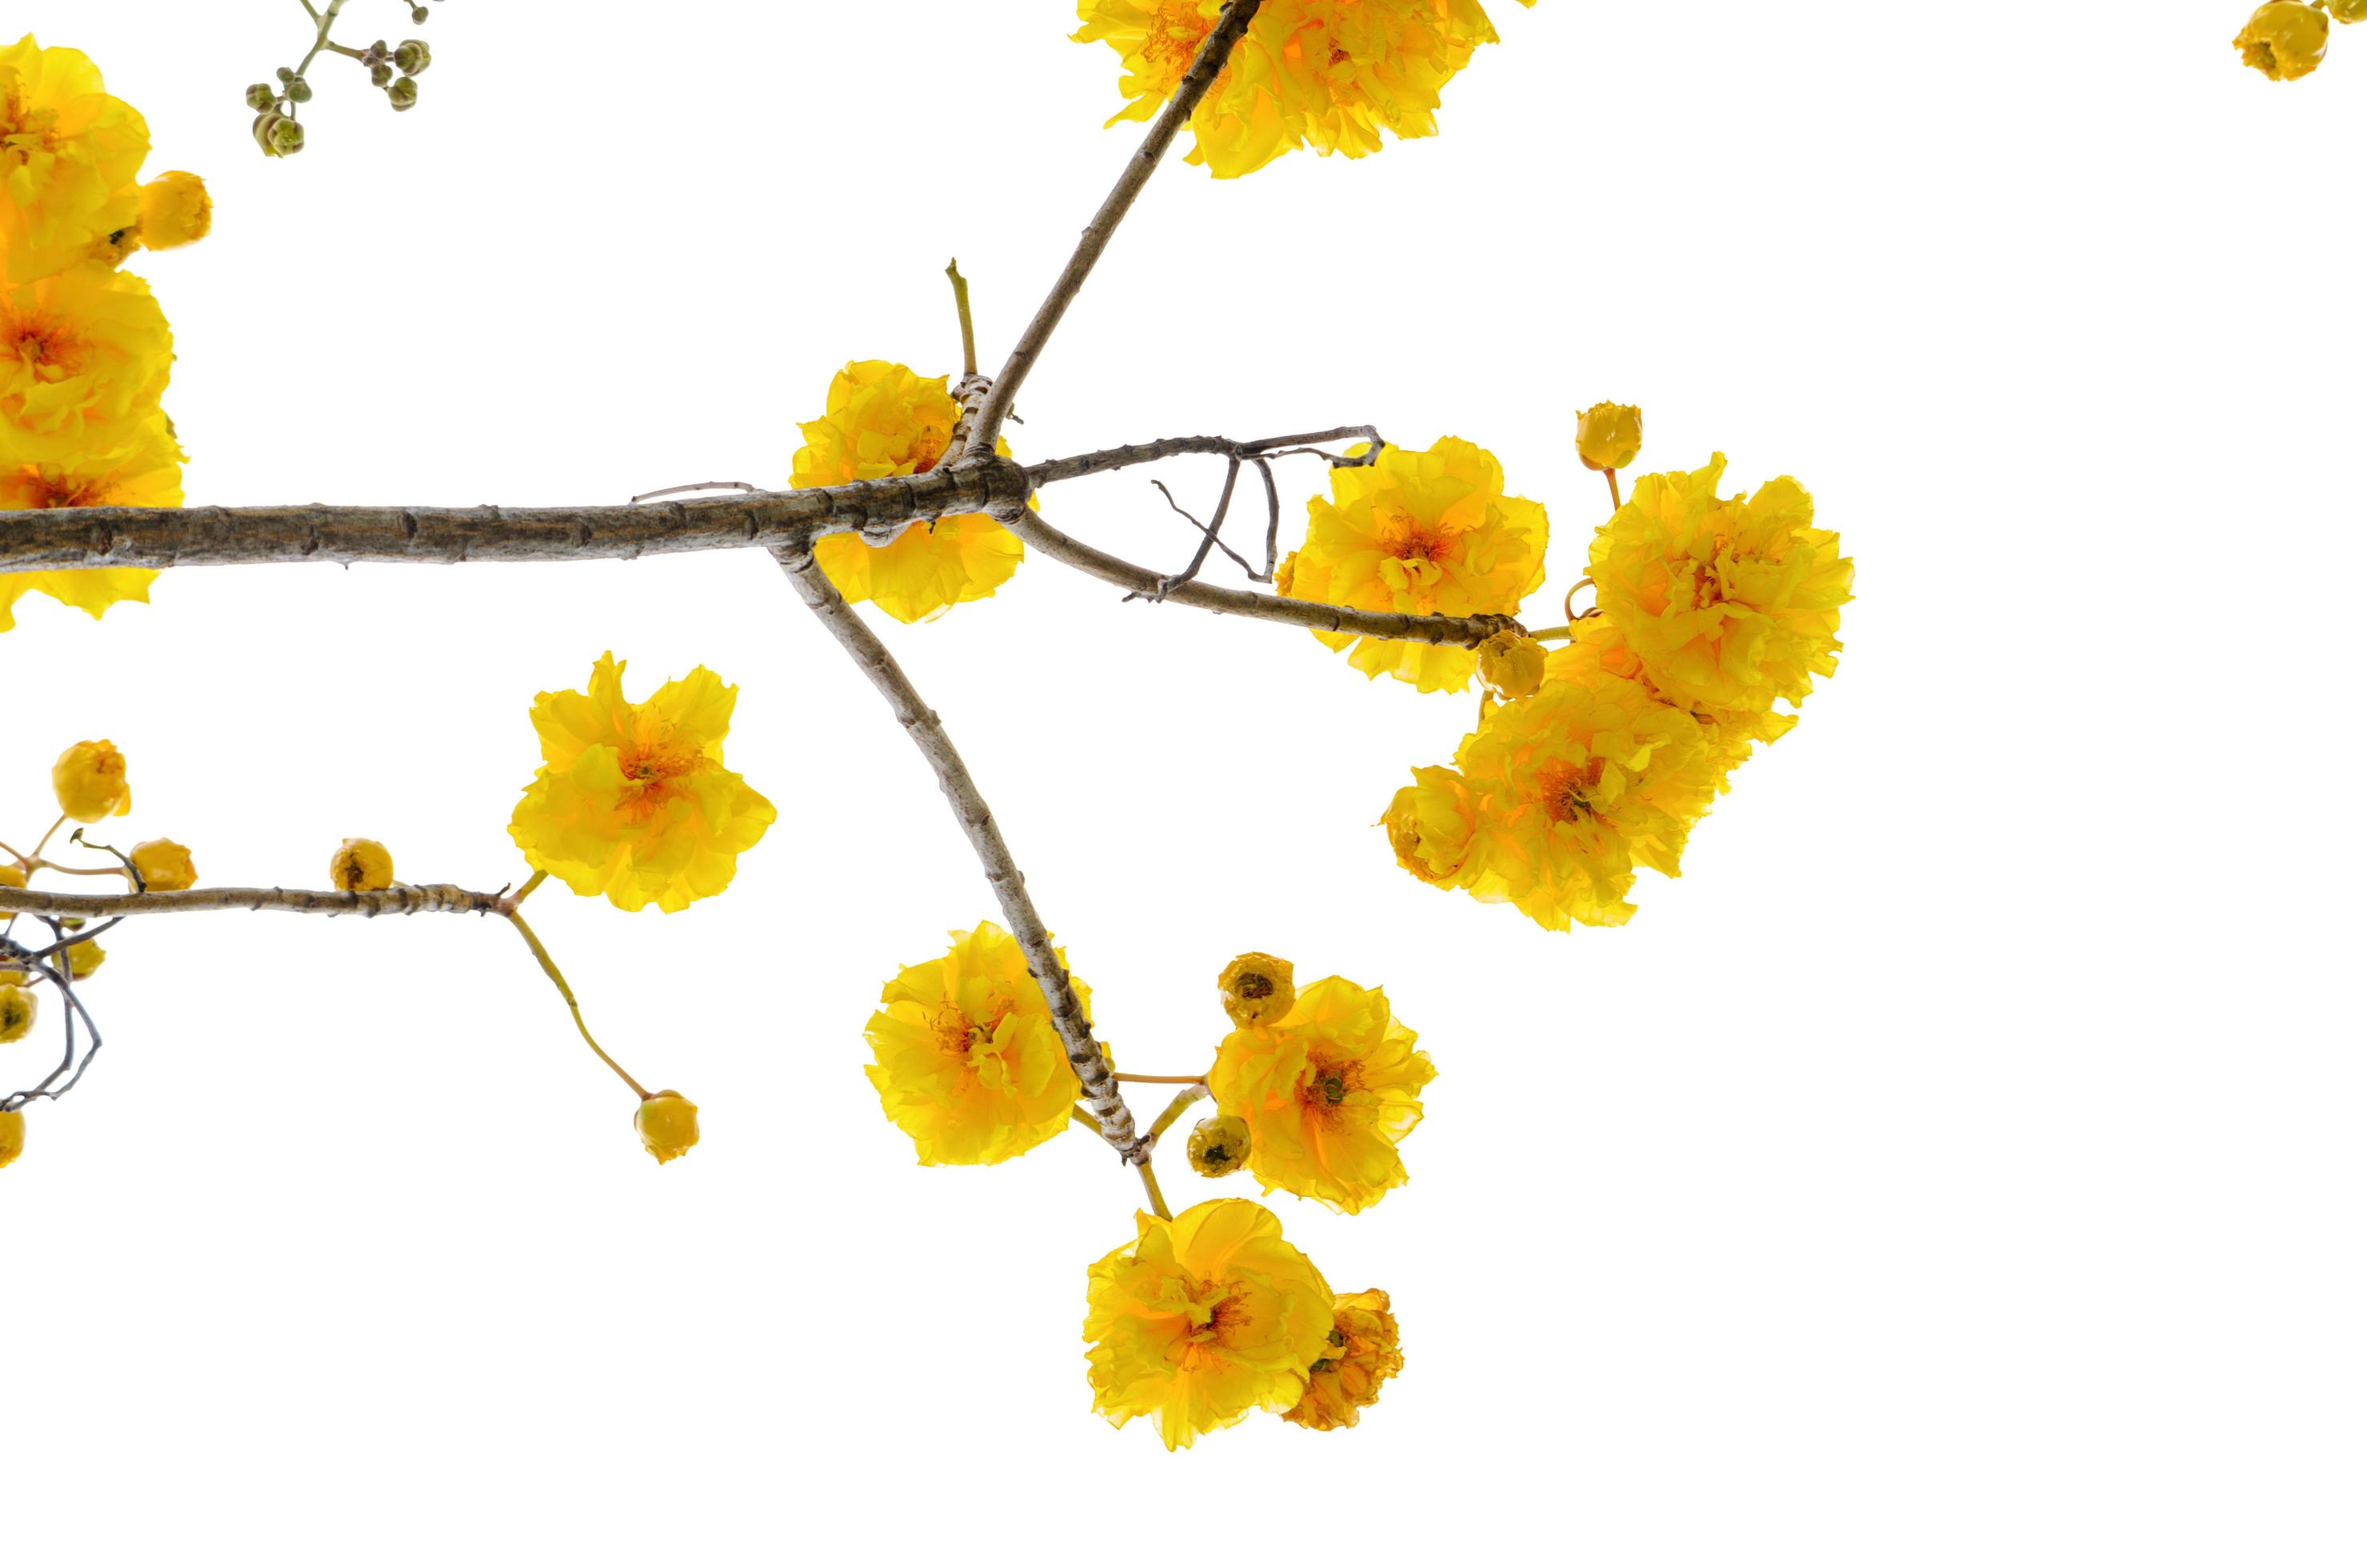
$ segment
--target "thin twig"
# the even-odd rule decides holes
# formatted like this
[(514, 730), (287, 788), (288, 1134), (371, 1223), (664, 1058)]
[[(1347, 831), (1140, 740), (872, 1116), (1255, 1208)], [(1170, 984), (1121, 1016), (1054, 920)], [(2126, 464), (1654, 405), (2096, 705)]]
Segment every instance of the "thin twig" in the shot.
[(1206, 525), (1179, 505), (1162, 481), (1151, 481), (1172, 509), (1202, 534), (1202, 540), (1190, 562), (1181, 574), (1164, 579), (1153, 600), (1163, 600), (1170, 589), (1196, 577), (1211, 547), (1218, 549), (1254, 579), (1254, 569), (1241, 556), (1222, 542), (1219, 534), (1229, 509), (1241, 465), (1238, 460), (1228, 464), (1227, 477), (1212, 520)]
[(1041, 990), (1099, 1134), (1131, 1163), (1149, 1158), (1148, 1143), (1140, 1136), (1041, 918), (1025, 889), (1025, 880), (980, 792), (936, 714), (927, 707), (886, 647), (852, 609), (809, 552), (782, 551), (777, 558), (806, 605), (868, 677), (934, 770), (963, 831), (968, 837)]
[(970, 433), (966, 454), (974, 457), (989, 454), (1023, 383), (1126, 215), (1206, 94), (1210, 90), (1260, 7), (1260, 0), (1231, 0), (1202, 43), (1193, 62), (1082, 234), (1051, 290), (1014, 346)]
[(638, 506), (658, 498), (678, 494), (712, 490), (733, 490), (744, 493), (762, 493), (762, 487), (746, 482), (702, 482), (671, 486), (635, 495), (629, 503)]
[(964, 378), (978, 376), (976, 342), (968, 280), (959, 271), (957, 258), (949, 260), (946, 271), (955, 297), (962, 344)]

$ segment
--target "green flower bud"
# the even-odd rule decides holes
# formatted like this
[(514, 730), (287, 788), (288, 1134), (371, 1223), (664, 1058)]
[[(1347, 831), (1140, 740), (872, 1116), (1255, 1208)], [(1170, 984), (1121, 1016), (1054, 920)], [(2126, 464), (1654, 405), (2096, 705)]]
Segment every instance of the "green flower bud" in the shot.
[(256, 83), (248, 86), (245, 91), (245, 104), (251, 108), (260, 111), (272, 109), (277, 101), (276, 90), (269, 84)]
[(408, 40), (395, 50), (392, 58), (395, 64), (405, 75), (416, 75), (426, 70), (431, 62), (431, 51), (425, 42), (416, 40)]
[(253, 126), (253, 133), (260, 148), (269, 156), (287, 156), (301, 151), (304, 144), (304, 129), (296, 121), (273, 110), (257, 115)]
[(289, 68), (283, 66), (277, 69), (276, 74), (278, 81), (284, 85), (291, 80), (295, 73)]
[(287, 85), (287, 96), (289, 101), (300, 104), (311, 101), (313, 93), (304, 76), (298, 75), (290, 78)]
[(373, 65), (370, 70), (370, 79), (373, 85), (384, 89), (392, 79), (394, 73), (390, 65), (381, 62)]
[(407, 110), (413, 107), (417, 99), (417, 91), (415, 81), (408, 76), (402, 76), (391, 83), (386, 90), (392, 107), (398, 111)]
[(429, 20), (429, 13), (425, 6), (421, 6), (413, 7), (411, 18), (415, 25), (424, 25)]

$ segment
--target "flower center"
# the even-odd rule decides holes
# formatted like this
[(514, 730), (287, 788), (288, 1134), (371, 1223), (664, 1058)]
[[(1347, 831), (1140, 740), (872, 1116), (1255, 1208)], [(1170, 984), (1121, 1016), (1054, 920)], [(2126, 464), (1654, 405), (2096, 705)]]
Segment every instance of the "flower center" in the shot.
[(1272, 980), (1263, 973), (1252, 971), (1242, 974), (1235, 983), (1236, 994), (1246, 1000), (1260, 1000), (1273, 995), (1275, 988)]
[(1141, 45), (1141, 59), (1153, 69), (1163, 94), (1172, 95), (1215, 24), (1200, 15), (1195, 0), (1171, 0), (1159, 6), (1145, 28)]
[(1401, 561), (1425, 561), (1434, 563), (1444, 562), (1453, 548), (1455, 536), (1420, 519), (1401, 508), (1394, 508), (1381, 520), (1376, 533), (1377, 541), (1384, 554)]
[(1302, 1083), (1300, 1097), (1303, 1108), (1319, 1115), (1335, 1110), (1342, 1106), (1357, 1086), (1360, 1075), (1353, 1062), (1334, 1062), (1317, 1060), (1309, 1062), (1308, 1075)]
[(1600, 758), (1591, 758), (1581, 765), (1559, 760), (1541, 767), (1537, 776), (1538, 798), (1549, 820), (1561, 824), (1591, 821), (1596, 812), (1591, 792), (1600, 784), (1604, 762)]
[(58, 470), (28, 463), (20, 469), (28, 509), (50, 509), (106, 505), (111, 488), (109, 475), (82, 480), (70, 478)]
[(46, 379), (57, 379), (76, 374), (80, 367), (82, 344), (57, 319), (36, 313), (10, 314), (0, 331), (0, 348), (38, 374), (47, 368)]

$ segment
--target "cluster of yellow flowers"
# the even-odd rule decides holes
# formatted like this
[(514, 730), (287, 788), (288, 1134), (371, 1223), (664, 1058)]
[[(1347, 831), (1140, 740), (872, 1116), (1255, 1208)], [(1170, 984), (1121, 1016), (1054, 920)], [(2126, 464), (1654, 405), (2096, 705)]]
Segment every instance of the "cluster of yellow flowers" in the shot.
[[(40, 48), (30, 34), (0, 51), (0, 511), (89, 505), (178, 506), (183, 452), (161, 404), (173, 360), (170, 327), (144, 281), (117, 267), (133, 250), (171, 248), (200, 239), (210, 228), (210, 201), (197, 176), (172, 171), (142, 185), (138, 176), (150, 147), (147, 125), (136, 109), (106, 93), (98, 69), (77, 50)], [(143, 599), (155, 573), (128, 568), (0, 574), (0, 632), (14, 626), (13, 606), (26, 592), (40, 591), (96, 616), (117, 602)]]
[[(852, 361), (832, 380), (822, 418), (800, 425), (805, 444), (794, 456), (791, 487), (805, 489), (927, 472), (946, 456), (962, 413), (944, 377), (923, 378), (901, 364), (879, 360)], [(1021, 540), (984, 514), (967, 514), (912, 523), (891, 542), (873, 546), (852, 533), (824, 536), (814, 546), (817, 562), (848, 602), (875, 601), (884, 612), (905, 624), (934, 619), (954, 604), (990, 597), (1016, 571), (1024, 552)], [(997, 452), (1009, 458), (1009, 445), (998, 438)]]
[[(142, 841), (127, 853), (108, 850), (118, 863), (104, 868), (71, 868), (46, 858), (51, 841), (68, 821), (86, 825), (128, 813), (132, 808), (126, 757), (108, 740), (85, 740), (65, 748), (51, 767), (51, 784), (61, 814), (28, 852), (0, 843), (0, 888), (24, 889), (43, 870), (86, 876), (118, 874), (138, 892), (176, 892), (195, 886), (198, 877), (189, 849), (169, 837)], [(41, 1011), (35, 987), (43, 981), (39, 954), (19, 944), (9, 949), (17, 960), (0, 959), (0, 1045), (13, 1044), (32, 1033)], [(77, 984), (92, 977), (107, 960), (107, 951), (94, 937), (73, 942), (61, 952), (64, 978)], [(12, 1163), (24, 1149), (25, 1131), (22, 1109), (0, 1110), (0, 1167)], [(83, 930), (85, 922), (69, 917), (56, 923), (65, 932)], [(14, 916), (0, 923), (0, 937), (7, 937)]]
[[(1192, 119), (1195, 144), (1187, 158), (1219, 177), (1244, 176), (1296, 147), (1356, 157), (1379, 150), (1383, 130), (1403, 139), (1435, 135), (1441, 88), (1469, 62), (1478, 46), (1500, 39), (1478, 0), (1266, 0)], [(1150, 119), (1173, 95), (1223, 10), (1223, 0), (1079, 0), (1077, 42), (1105, 41), (1125, 62), (1120, 89), (1128, 104), (1107, 122)]]
[(2259, 71), (2273, 81), (2292, 81), (2313, 73), (2324, 60), (2330, 40), (2330, 19), (2347, 24), (2367, 20), (2367, 0), (2271, 0), (2255, 10), (2232, 42), (2244, 64)]
[[(1852, 568), (1831, 531), (1815, 528), (1809, 494), (1789, 477), (1770, 482), (1750, 496), (1717, 494), (1726, 460), (1718, 455), (1701, 471), (1647, 475), (1593, 538), (1589, 558), (1597, 608), (1569, 624), (1568, 646), (1547, 654), (1537, 640), (1505, 632), (1478, 648), (1474, 663), (1492, 691), (1451, 767), (1417, 767), (1382, 818), (1399, 865), (1421, 881), (1514, 905), (1547, 928), (1625, 924), (1637, 866), (1674, 877), (1690, 832), (1756, 742), (1773, 742), (1792, 726), (1812, 679), (1835, 669), (1840, 607), (1849, 599)], [(1640, 415), (1632, 408), (1603, 403), (1580, 415), (1580, 450), (1588, 466), (1612, 472), (1633, 460), (1641, 445)], [(1455, 571), (1461, 540), (1448, 541), (1436, 560), (1443, 574)], [(1327, 539), (1313, 528), (1297, 575), (1307, 579), (1306, 555)]]

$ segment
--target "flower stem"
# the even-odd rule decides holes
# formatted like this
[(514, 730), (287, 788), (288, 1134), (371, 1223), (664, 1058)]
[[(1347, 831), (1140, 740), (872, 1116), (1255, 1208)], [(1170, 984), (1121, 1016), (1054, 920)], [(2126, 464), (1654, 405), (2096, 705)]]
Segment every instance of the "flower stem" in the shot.
[(653, 1096), (600, 1046), (587, 1028), (575, 994), (546, 948), (525, 920), (512, 908), (505, 916), (519, 932), (544, 971), (563, 998), (584, 1041), (601, 1060), (645, 1102)]
[(1166, 1203), (1150, 1162), (1145, 1161), (1135, 1167), (1138, 1173), (1152, 1211), (1161, 1220), (1172, 1221), (1173, 1217)]
[(1150, 1127), (1147, 1137), (1153, 1142), (1176, 1122), (1188, 1108), (1201, 1099), (1211, 1096), (1206, 1085), (1195, 1082), (1193, 1086), (1177, 1094), (1170, 1104)]
[(68, 819), (64, 812), (61, 814), (37, 843), (31, 856), (24, 858), (39, 860), (51, 839)]
[(508, 909), (513, 911), (521, 904), (547, 880), (548, 872), (538, 869), (515, 893), (508, 896), (504, 902)]
[(1609, 484), (1614, 513), (1623, 506), (1616, 470), (1606, 469), (1603, 471)]
[(978, 372), (976, 344), (968, 280), (959, 273), (957, 258), (949, 261), (946, 270), (954, 292), (963, 346), (963, 367), (965, 377), (976, 376)]

